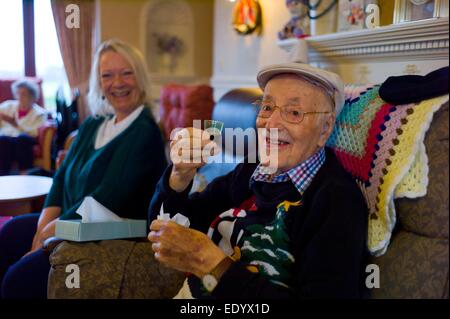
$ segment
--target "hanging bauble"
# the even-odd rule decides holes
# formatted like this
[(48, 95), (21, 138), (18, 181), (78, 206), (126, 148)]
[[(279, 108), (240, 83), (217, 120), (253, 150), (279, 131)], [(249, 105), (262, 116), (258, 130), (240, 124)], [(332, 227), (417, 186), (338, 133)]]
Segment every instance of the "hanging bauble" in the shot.
[(239, 0), (235, 5), (233, 12), (233, 27), (239, 34), (243, 35), (247, 35), (252, 33), (261, 28), (261, 23), (262, 18), (261, 8), (259, 2), (255, 0)]

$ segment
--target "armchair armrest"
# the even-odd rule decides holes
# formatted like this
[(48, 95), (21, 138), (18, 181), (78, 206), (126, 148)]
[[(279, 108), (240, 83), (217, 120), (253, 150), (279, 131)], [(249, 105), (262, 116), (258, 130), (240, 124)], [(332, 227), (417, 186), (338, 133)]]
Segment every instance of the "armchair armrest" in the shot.
[(56, 247), (57, 246), (62, 242), (65, 240), (57, 237), (50, 237), (46, 240), (45, 240), (42, 248), (46, 253), (51, 254)]
[(78, 134), (78, 130), (74, 130), (76, 131), (71, 132), (67, 138), (66, 139), (64, 145), (64, 149), (59, 151), (57, 155), (56, 162), (56, 169), (58, 169), (61, 165), (64, 159), (77, 135)]
[(34, 161), (34, 166), (38, 166), (48, 171), (52, 170), (51, 169), (51, 151), (53, 139), (56, 131), (56, 122), (48, 120), (38, 130), (38, 146), (40, 149), (40, 156), (36, 157)]

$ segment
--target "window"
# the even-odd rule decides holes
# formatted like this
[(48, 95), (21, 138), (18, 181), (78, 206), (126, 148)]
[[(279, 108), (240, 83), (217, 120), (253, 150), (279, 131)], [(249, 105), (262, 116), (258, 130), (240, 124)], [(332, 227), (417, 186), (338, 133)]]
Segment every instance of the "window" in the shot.
[[(56, 112), (56, 93), (59, 88), (63, 89), (66, 100), (70, 100), (70, 90), (61, 55), (52, 12), (50, 0), (34, 0), (34, 41), (35, 49), (34, 56), (28, 56), (27, 59), (34, 59), (33, 63), (36, 67), (36, 77), (43, 80), (42, 88), (45, 108), (52, 112)], [(6, 1), (0, 1), (0, 39), (2, 39), (2, 50), (0, 50), (0, 78), (19, 78), (25, 76), (25, 59), (24, 36), (24, 23), (23, 2), (28, 0), (10, 0)]]
[(22, 0), (12, 0), (8, 1), (0, 1), (0, 38), (2, 42), (0, 53), (0, 78), (16, 78), (24, 75), (24, 54), (23, 19)]
[(70, 97), (70, 90), (62, 59), (56, 32), (50, 0), (35, 0), (34, 8), (35, 34), (35, 53), (36, 71), (37, 77), (43, 79), (43, 88), (44, 101), (46, 108), (52, 111), (56, 111), (56, 93), (59, 87), (63, 89), (67, 101)]

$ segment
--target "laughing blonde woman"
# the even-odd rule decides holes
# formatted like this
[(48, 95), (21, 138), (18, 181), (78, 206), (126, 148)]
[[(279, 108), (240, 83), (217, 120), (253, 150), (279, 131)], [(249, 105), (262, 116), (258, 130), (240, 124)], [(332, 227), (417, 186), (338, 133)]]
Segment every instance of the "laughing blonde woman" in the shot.
[(50, 268), (48, 255), (42, 248), (44, 240), (55, 235), (55, 224), (58, 219), (79, 219), (76, 210), (86, 197), (90, 196), (110, 210), (123, 218), (146, 219), (148, 206), (156, 184), (166, 165), (163, 142), (159, 129), (152, 116), (150, 108), (149, 82), (142, 56), (136, 49), (125, 43), (117, 40), (110, 40), (101, 44), (94, 57), (90, 80), (89, 103), (93, 116), (87, 119), (80, 128), (78, 135), (67, 156), (54, 178), (53, 185), (45, 203), (42, 213), (13, 218), (0, 232), (0, 282), (2, 278), (2, 298), (46, 298), (48, 276)]

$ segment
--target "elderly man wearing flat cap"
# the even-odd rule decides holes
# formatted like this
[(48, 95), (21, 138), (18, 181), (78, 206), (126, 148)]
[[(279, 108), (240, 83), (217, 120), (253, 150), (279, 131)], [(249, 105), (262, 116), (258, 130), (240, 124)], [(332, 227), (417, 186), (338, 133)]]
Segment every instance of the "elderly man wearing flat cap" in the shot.
[[(156, 259), (167, 266), (189, 274), (176, 298), (360, 298), (365, 296), (367, 209), (363, 196), (354, 180), (341, 167), (332, 151), (324, 146), (333, 129), (335, 120), (344, 105), (343, 83), (338, 75), (305, 64), (291, 63), (268, 66), (258, 73), (257, 80), (264, 92), (262, 100), (255, 102), (259, 108), (257, 120), (258, 134), (275, 129), (279, 138), (267, 137), (264, 149), (258, 151), (278, 154), (274, 171), (270, 163), (242, 163), (227, 175), (216, 178), (202, 192), (189, 194), (194, 176), (201, 163), (182, 163), (171, 165), (160, 180), (150, 208), (151, 223), (149, 236)], [(156, 219), (162, 203), (165, 213), (181, 213), (190, 219), (190, 229), (171, 221)], [(210, 142), (201, 140), (198, 145)]]

